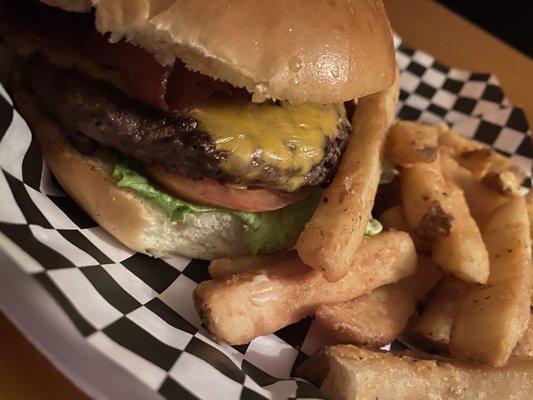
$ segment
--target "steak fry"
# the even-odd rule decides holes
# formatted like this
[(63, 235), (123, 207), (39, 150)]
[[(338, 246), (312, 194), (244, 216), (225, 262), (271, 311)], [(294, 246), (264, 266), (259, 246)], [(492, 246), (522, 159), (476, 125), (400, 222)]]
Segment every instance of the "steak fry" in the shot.
[(204, 281), (194, 290), (194, 299), (197, 310), (207, 328), (219, 339), (233, 345), (247, 343), (259, 336), (271, 333), (314, 313), (321, 304), (347, 301), (370, 292), (375, 288), (398, 280), (413, 273), (416, 267), (417, 257), (412, 241), (407, 233), (391, 231), (366, 239), (357, 251), (355, 260), (344, 277), (333, 283), (327, 281), (321, 273), (308, 267), (296, 256), (273, 265), (252, 270), (223, 279)]

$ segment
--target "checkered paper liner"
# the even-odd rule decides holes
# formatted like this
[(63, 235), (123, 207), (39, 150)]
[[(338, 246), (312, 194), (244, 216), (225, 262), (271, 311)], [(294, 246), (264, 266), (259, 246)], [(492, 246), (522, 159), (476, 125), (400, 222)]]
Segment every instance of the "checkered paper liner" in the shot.
[[(158, 260), (130, 251), (103, 230), (62, 191), (44, 164), (37, 144), (6, 91), (0, 86), (0, 231), (19, 247), (26, 256), (20, 267), (37, 281), (52, 297), (86, 340), (163, 397), (169, 399), (246, 399), (323, 398), (319, 390), (304, 380), (295, 377), (295, 368), (324, 343), (311, 317), (267, 336), (259, 337), (247, 345), (233, 347), (216, 343), (202, 326), (192, 303), (192, 291), (199, 282), (208, 278), (207, 262), (176, 257)], [(532, 150), (528, 126), (522, 110), (511, 106), (493, 75), (446, 67), (424, 52), (410, 50), (395, 36), (398, 64), (401, 71), (401, 92), (398, 117), (430, 123), (447, 122), (456, 131), (485, 143), (518, 162), (529, 175), (523, 186), (531, 187)]]

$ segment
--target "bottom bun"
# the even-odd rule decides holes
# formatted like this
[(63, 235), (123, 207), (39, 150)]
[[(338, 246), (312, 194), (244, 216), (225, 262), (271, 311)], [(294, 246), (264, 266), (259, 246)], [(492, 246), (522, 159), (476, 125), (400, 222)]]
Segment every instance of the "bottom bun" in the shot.
[(63, 188), (85, 212), (89, 214), (97, 223), (128, 247), (136, 251), (156, 257), (175, 255), (205, 259), (242, 255), (250, 252), (249, 236), (242, 221), (233, 215), (221, 212), (189, 214), (184, 223), (171, 221), (161, 209), (149, 201), (135, 195), (130, 189), (117, 187), (112, 176), (113, 166), (112, 160), (102, 151), (92, 156), (82, 155), (67, 142), (57, 125), (41, 112), (31, 94), (24, 89), (21, 84), (15, 81), (13, 87), (15, 99), (19, 111), (29, 125), (40, 146), (45, 161)]

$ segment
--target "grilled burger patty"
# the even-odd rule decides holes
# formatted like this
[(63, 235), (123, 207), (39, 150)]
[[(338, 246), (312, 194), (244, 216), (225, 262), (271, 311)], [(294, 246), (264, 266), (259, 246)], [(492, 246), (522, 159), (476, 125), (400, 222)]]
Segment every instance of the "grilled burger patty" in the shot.
[(281, 175), (298, 173), (293, 169), (283, 170), (266, 164), (262, 165), (251, 154), (249, 168), (254, 170), (254, 174), (249, 175), (244, 171), (232, 171), (222, 170), (221, 165), (229, 156), (228, 152), (217, 148), (214, 139), (201, 127), (199, 122), (186, 113), (171, 115), (147, 106), (130, 97), (108, 84), (93, 79), (74, 69), (60, 68), (37, 54), (29, 58), (25, 71), (28, 88), (34, 93), (42, 110), (59, 123), (68, 134), (69, 141), (82, 152), (89, 153), (97, 148), (97, 143), (116, 149), (146, 163), (160, 163), (169, 171), (176, 172), (189, 178), (198, 179), (205, 177), (214, 178), (223, 182), (244, 184), (252, 186), (262, 186), (290, 191), (296, 190), (303, 186), (313, 186), (327, 183), (333, 175), (350, 132), (346, 118), (341, 118), (334, 136), (324, 136), (323, 155), (320, 162), (314, 164), (308, 173), (289, 188), (279, 183), (288, 181)]
[(28, 62), (27, 75), (27, 83), (35, 95), (42, 110), (57, 121), (68, 135), (68, 140), (83, 152), (92, 147), (86, 144), (97, 142), (102, 145), (113, 148), (147, 163), (161, 163), (169, 170), (194, 179), (205, 177), (222, 178), (217, 166), (226, 156), (223, 152), (217, 151), (210, 136), (198, 130), (197, 122), (191, 118), (176, 116), (172, 117), (158, 110), (146, 106), (107, 84), (92, 79), (74, 69), (59, 68), (40, 56), (31, 56)]

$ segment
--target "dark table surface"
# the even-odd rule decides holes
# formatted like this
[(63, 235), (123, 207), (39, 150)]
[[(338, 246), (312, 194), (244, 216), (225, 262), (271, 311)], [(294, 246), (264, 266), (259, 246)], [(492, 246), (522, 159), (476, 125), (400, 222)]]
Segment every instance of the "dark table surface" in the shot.
[[(533, 61), (521, 53), (506, 45), (499, 40), (430, 0), (385, 0), (393, 28), (400, 34), (409, 46), (427, 51), (446, 64), (473, 70), (494, 72), (500, 79), (505, 92), (513, 104), (521, 104), (524, 108), (531, 124), (533, 120)], [(87, 399), (87, 396), (82, 393), (30, 344), (0, 311), (0, 399), (38, 399), (42, 400), (63, 399)], [(482, 3), (453, 1), (455, 3)], [(513, 3), (508, 0), (505, 4)], [(532, 35), (527, 38), (531, 41)]]
[(533, 57), (533, 2), (526, 0), (517, 0), (495, 1), (484, 2), (476, 1), (438, 0), (438, 2), (444, 5), (465, 18), (483, 28), (513, 47), (521, 51), (531, 57)]

